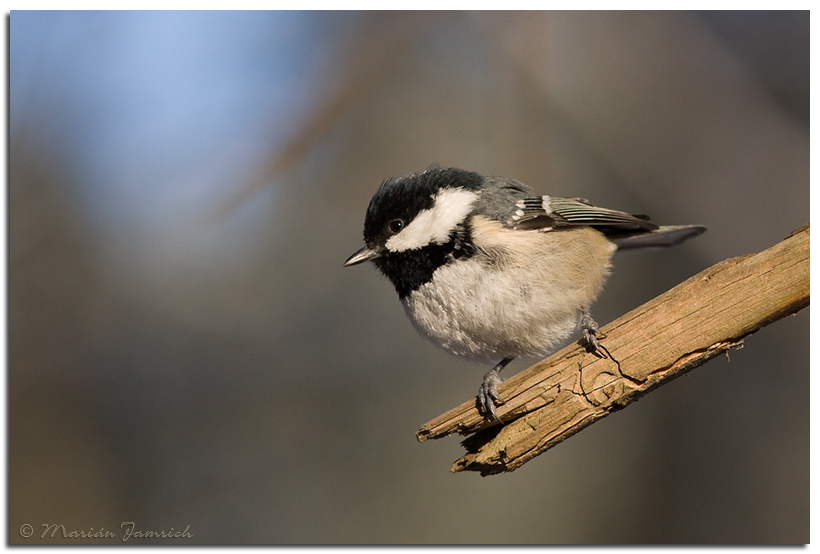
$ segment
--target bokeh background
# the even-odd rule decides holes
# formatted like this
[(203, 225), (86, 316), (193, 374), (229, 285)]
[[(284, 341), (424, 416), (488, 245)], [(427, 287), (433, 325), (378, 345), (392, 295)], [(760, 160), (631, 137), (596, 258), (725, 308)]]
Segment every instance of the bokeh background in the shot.
[[(124, 520), (143, 530), (191, 529), (193, 543), (803, 543), (809, 540), (809, 309), (749, 336), (745, 348), (711, 362), (589, 428), (509, 475), (449, 474), (462, 449), (457, 438), (418, 444), (413, 436), (419, 425), (474, 395), (485, 368), (457, 361), (414, 334), (390, 284), (369, 267), (341, 268), (346, 257), (360, 247), (363, 216), (370, 197), (382, 180), (438, 164), (520, 179), (546, 194), (580, 196), (669, 224), (705, 223), (708, 234), (670, 251), (624, 253), (593, 313), (602, 325), (720, 260), (766, 249), (809, 220), (809, 12), (389, 12), (12, 12), (10, 17), (9, 356), (9, 526), (11, 543), (62, 542), (38, 538), (43, 523), (119, 532)], [(17, 530), (31, 524), (36, 536), (24, 540)], [(516, 360), (508, 374), (528, 366)]]

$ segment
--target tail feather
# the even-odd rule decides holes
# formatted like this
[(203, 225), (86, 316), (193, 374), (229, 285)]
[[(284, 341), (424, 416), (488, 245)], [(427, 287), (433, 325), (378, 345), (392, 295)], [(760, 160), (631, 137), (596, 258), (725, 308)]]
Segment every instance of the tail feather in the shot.
[(679, 226), (662, 226), (657, 229), (636, 234), (622, 235), (610, 235), (609, 239), (616, 244), (619, 250), (623, 250), (639, 248), (662, 248), (674, 246), (699, 235), (707, 230), (706, 226), (696, 225), (681, 225)]

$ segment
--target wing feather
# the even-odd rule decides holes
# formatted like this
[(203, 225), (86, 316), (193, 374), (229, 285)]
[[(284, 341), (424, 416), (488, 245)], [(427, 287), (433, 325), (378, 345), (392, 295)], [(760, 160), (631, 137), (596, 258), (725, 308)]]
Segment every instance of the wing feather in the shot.
[(535, 229), (548, 230), (579, 226), (590, 226), (595, 227), (604, 232), (643, 231), (656, 230), (658, 226), (650, 222), (646, 216), (629, 214), (621, 211), (598, 207), (581, 198), (562, 198), (546, 196), (522, 198), (516, 205), (516, 211), (512, 217), (511, 226), (517, 229)]

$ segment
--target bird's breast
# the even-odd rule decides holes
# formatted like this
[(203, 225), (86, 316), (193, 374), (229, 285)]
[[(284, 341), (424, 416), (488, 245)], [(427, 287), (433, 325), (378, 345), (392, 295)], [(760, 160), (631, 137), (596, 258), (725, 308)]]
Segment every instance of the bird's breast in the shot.
[(546, 233), (505, 229), (496, 222), (475, 215), (470, 222), (475, 250), (473, 256), (440, 266), (433, 273), (431, 279), (402, 299), (407, 314), (419, 332), (441, 347), (460, 357), (493, 364), (504, 357), (516, 357), (543, 354), (555, 348), (571, 334), (578, 324), (579, 312), (591, 303), (600, 291), (609, 269), (609, 260), (615, 248), (603, 235), (587, 227), (564, 232)]

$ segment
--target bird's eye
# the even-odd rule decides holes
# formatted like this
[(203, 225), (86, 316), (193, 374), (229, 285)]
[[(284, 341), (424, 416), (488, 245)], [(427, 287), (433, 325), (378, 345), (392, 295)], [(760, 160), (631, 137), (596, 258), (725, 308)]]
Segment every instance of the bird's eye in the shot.
[(393, 233), (397, 233), (403, 229), (405, 224), (404, 224), (403, 220), (399, 219), (396, 219), (389, 222), (389, 228)]

